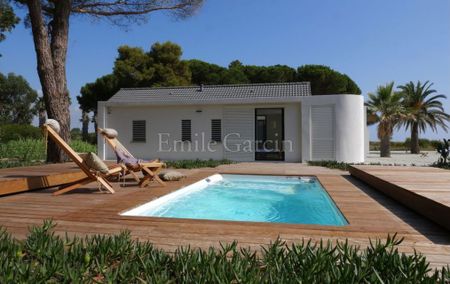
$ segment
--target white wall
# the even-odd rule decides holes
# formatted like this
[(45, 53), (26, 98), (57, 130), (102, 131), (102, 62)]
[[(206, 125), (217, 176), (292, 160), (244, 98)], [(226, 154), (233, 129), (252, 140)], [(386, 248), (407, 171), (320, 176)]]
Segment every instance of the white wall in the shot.
[(330, 95), (306, 97), (302, 99), (302, 106), (301, 110), (302, 116), (302, 160), (307, 161), (311, 160), (311, 119), (310, 111), (312, 106), (333, 106), (335, 118), (335, 155), (337, 161), (358, 163), (364, 161), (365, 153), (365, 122), (364, 101), (363, 96), (357, 95), (341, 95)]
[[(254, 153), (236, 153), (232, 155), (226, 153), (222, 144), (213, 145), (209, 144), (211, 127), (211, 119), (222, 119), (222, 135), (235, 131), (243, 134), (242, 138), (254, 140), (255, 108), (276, 107), (284, 108), (285, 126), (285, 139), (293, 142), (289, 145), (290, 151), (285, 153), (285, 160), (289, 162), (301, 162), (301, 126), (300, 103), (247, 105), (213, 105), (191, 106), (132, 106), (108, 104), (108, 102), (98, 102), (98, 125), (102, 128), (115, 128), (119, 134), (118, 138), (126, 148), (138, 158), (145, 159), (159, 158), (169, 160), (192, 159), (221, 159), (225, 158), (242, 161), (254, 161)], [(183, 143), (185, 151), (182, 151), (180, 143), (175, 149), (172, 140), (181, 140), (181, 119), (191, 119), (192, 141)], [(146, 142), (137, 143), (132, 141), (132, 120), (146, 120)], [(116, 158), (114, 154), (104, 143), (103, 139), (99, 138), (98, 153), (103, 159), (112, 160)], [(167, 144), (159, 145), (159, 135), (169, 134), (171, 151), (167, 151)], [(186, 151), (190, 145), (192, 151)], [(211, 152), (206, 148), (211, 145)], [(252, 145), (254, 151), (254, 143)]]
[[(223, 114), (228, 110), (242, 110), (237, 112), (232, 122), (238, 124), (242, 120), (241, 129), (236, 128), (236, 132), (245, 132), (245, 137), (254, 140), (254, 108), (284, 108), (285, 136), (285, 141), (292, 141), (292, 147), (285, 154), (285, 161), (290, 162), (311, 161), (311, 119), (310, 110), (312, 106), (333, 106), (335, 119), (335, 157), (337, 161), (352, 162), (364, 162), (365, 153), (365, 117), (363, 96), (357, 95), (327, 95), (306, 97), (299, 101), (280, 104), (207, 105), (197, 106), (146, 106), (116, 105), (105, 102), (99, 102), (98, 109), (99, 127), (107, 127), (116, 129), (119, 133), (119, 139), (136, 157), (144, 159), (160, 158), (169, 160), (190, 159), (219, 159), (230, 158), (242, 161), (254, 161), (254, 153), (239, 155), (239, 159), (226, 154), (222, 144), (211, 146), (212, 151), (208, 151), (207, 147), (211, 134), (211, 119), (222, 119), (222, 134), (233, 131), (232, 123), (223, 125), (230, 117)], [(192, 119), (192, 143), (182, 143), (186, 150), (190, 144), (192, 151), (182, 151), (180, 145), (174, 150), (173, 140), (181, 140), (181, 119)], [(146, 128), (147, 141), (143, 143), (131, 142), (132, 135), (131, 130), (132, 120), (142, 120), (147, 120)], [(105, 147), (103, 139), (99, 138), (98, 149), (99, 155), (104, 159), (116, 159), (109, 147)], [(169, 133), (172, 151), (167, 151), (167, 146), (160, 151), (158, 134)]]

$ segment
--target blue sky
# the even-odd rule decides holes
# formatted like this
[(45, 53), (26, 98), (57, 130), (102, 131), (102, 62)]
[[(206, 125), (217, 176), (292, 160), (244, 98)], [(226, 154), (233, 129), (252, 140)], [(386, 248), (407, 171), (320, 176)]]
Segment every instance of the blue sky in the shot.
[[(132, 26), (127, 30), (113, 26), (105, 22), (82, 17), (72, 17), (70, 35), (67, 71), (69, 89), (72, 97), (72, 127), (79, 127), (80, 114), (75, 98), (84, 84), (111, 72), (118, 45), (140, 46), (147, 50), (155, 42), (172, 41), (182, 46), (185, 59), (195, 58), (225, 66), (235, 58), (246, 64), (263, 65), (284, 64), (295, 67), (305, 64), (324, 64), (347, 74), (357, 82), (364, 94), (375, 90), (378, 85), (391, 81), (401, 84), (411, 80), (431, 80), (438, 92), (450, 96), (450, 1), (446, 0), (303, 0), (207, 0), (201, 10), (193, 17), (180, 22), (162, 13), (151, 15), (148, 23), (138, 26)], [(0, 45), (0, 73), (13, 72), (24, 76), (34, 88), (41, 90), (36, 70), (36, 62), (31, 32), (21, 24)], [(441, 138), (448, 135), (443, 131), (436, 133), (430, 131), (421, 136), (432, 138)], [(401, 130), (395, 133), (394, 140), (403, 140), (408, 134)], [(376, 130), (371, 127), (371, 140), (376, 140)], [(450, 102), (445, 101), (446, 110), (450, 111)]]

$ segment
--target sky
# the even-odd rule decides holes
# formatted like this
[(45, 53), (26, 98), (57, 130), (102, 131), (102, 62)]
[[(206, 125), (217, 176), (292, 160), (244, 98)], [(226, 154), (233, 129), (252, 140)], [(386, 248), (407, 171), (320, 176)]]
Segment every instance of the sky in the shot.
[[(322, 64), (349, 75), (361, 88), (363, 95), (376, 90), (377, 86), (392, 81), (397, 85), (417, 80), (434, 82), (434, 87), (437, 91), (450, 97), (450, 1), (445, 0), (251, 0), (206, 0), (202, 8), (192, 17), (185, 20), (177, 20), (164, 13), (151, 14), (147, 23), (126, 28), (114, 26), (106, 21), (76, 16), (71, 19), (67, 67), (68, 86), (72, 98), (71, 113), (72, 127), (80, 127), (80, 111), (75, 98), (83, 85), (111, 72), (117, 53), (117, 48), (122, 45), (136, 46), (148, 50), (154, 42), (172, 41), (182, 46), (184, 59), (197, 59), (225, 66), (236, 58), (245, 64), (258, 65), (286, 64), (295, 68), (304, 64)], [(20, 23), (0, 46), (0, 73), (14, 72), (25, 77), (38, 92), (41, 88), (37, 73), (34, 47), (30, 30)], [(428, 131), (420, 136), (428, 138), (439, 139), (449, 136), (444, 130), (435, 133)], [(395, 131), (393, 140), (403, 140), (410, 134), (402, 129)], [(370, 139), (376, 140), (376, 127), (370, 127)], [(446, 111), (450, 111), (450, 101), (444, 101)], [(25, 10), (17, 13), (23, 18)]]

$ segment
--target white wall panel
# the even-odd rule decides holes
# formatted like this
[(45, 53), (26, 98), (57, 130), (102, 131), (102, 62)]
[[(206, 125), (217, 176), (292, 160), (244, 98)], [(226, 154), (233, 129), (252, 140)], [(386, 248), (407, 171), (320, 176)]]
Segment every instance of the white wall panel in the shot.
[(225, 107), (223, 110), (223, 127), (225, 140), (224, 141), (227, 146), (224, 150), (224, 155), (225, 159), (237, 161), (254, 161), (254, 140), (255, 130), (254, 126), (255, 122), (255, 109), (251, 107)]
[(334, 123), (335, 117), (334, 112), (334, 108), (331, 104), (330, 106), (311, 106), (311, 148), (312, 160), (335, 160), (335, 128)]

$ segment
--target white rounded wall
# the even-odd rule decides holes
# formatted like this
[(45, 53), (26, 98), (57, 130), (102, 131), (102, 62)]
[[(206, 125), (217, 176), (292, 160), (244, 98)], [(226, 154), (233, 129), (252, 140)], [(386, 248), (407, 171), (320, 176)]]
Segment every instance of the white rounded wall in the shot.
[(332, 106), (334, 111), (334, 128), (335, 160), (341, 162), (356, 163), (360, 163), (364, 162), (365, 154), (365, 118), (364, 99), (362, 95), (346, 94), (341, 94), (337, 95), (326, 95), (305, 97), (301, 102), (302, 108), (302, 161), (307, 161), (314, 160), (312, 156), (311, 125), (311, 107)]
[(357, 95), (336, 95), (335, 113), (336, 119), (336, 161), (358, 163), (364, 162), (365, 151), (364, 147), (365, 137), (365, 121), (364, 100), (363, 96)]

